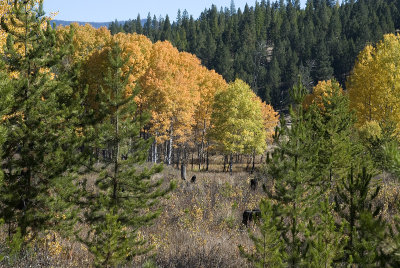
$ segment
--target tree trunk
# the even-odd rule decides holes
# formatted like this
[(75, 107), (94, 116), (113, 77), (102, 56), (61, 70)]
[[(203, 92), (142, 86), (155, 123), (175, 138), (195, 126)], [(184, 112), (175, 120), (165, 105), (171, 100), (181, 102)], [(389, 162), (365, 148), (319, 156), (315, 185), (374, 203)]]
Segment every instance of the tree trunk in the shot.
[(226, 170), (227, 159), (227, 155), (224, 155), (224, 159), (223, 172), (227, 171)]
[(186, 180), (186, 166), (182, 160), (181, 169), (181, 178), (182, 180)]
[(176, 150), (176, 155), (177, 153), (176, 160), (176, 168), (179, 169), (180, 159), (181, 149), (180, 148)]
[(253, 174), (255, 170), (255, 160), (256, 154), (255, 156), (255, 151), (254, 150), (253, 155), (252, 159), (253, 157), (252, 166), (251, 174)]
[(193, 172), (194, 166), (194, 152), (192, 152), (191, 165), (191, 169)]
[(210, 170), (209, 169), (209, 152), (207, 147), (207, 152), (206, 167), (206, 171)]
[(200, 172), (201, 169), (202, 159), (201, 152), (201, 148), (200, 146), (196, 146), (198, 147), (198, 168)]
[(231, 154), (230, 157), (229, 166), (229, 170), (231, 176), (233, 172), (233, 170), (232, 172), (233, 160), (233, 154)]
[(170, 137), (168, 145), (168, 153), (167, 162), (168, 166), (171, 165), (172, 156), (173, 140), (172, 136), (173, 134), (173, 129), (171, 125), (170, 132)]
[(205, 141), (206, 129), (207, 127), (206, 120), (204, 120), (203, 123), (202, 137), (201, 142), (201, 146), (199, 152), (199, 171), (201, 168), (201, 163), (203, 162), (204, 156)]
[(174, 151), (175, 151), (173, 147), (171, 145), (171, 165), (174, 165), (175, 161), (175, 156)]
[(249, 171), (249, 167), (251, 162), (251, 158), (248, 156), (247, 155), (246, 168), (246, 169), (244, 170)]
[(157, 153), (157, 145), (156, 141), (154, 141), (153, 146), (153, 163), (157, 163), (158, 156)]

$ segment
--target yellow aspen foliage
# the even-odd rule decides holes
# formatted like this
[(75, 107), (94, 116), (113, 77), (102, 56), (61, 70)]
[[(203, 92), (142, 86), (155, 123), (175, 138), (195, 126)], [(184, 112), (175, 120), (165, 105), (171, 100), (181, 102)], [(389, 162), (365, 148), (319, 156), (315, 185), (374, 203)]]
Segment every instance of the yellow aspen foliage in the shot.
[(58, 42), (65, 42), (68, 36), (71, 29), (73, 30), (74, 34), (73, 39), (74, 53), (73, 57), (75, 62), (84, 60), (88, 57), (96, 50), (100, 50), (110, 43), (112, 37), (110, 31), (106, 27), (102, 27), (98, 29), (95, 28), (89, 24), (82, 26), (76, 23), (72, 23), (71, 25), (65, 26), (59, 26), (57, 29), (57, 38)]
[(143, 109), (151, 111), (151, 123), (150, 132), (156, 137), (156, 141), (160, 143), (168, 139), (168, 132), (172, 122), (173, 110), (175, 103), (176, 94), (171, 94), (175, 91), (174, 84), (174, 77), (177, 72), (177, 60), (179, 56), (179, 52), (168, 42), (157, 42), (153, 47), (151, 53), (149, 67), (147, 71), (140, 80), (141, 91), (139, 95), (139, 106)]
[(350, 107), (355, 110), (358, 120), (358, 126), (362, 126), (371, 121), (375, 121), (381, 125), (396, 123), (396, 128), (397, 136), (400, 132), (400, 39), (400, 35), (388, 34), (374, 47), (368, 44), (359, 55), (352, 73), (347, 82), (347, 86), (349, 93)]
[[(1, 0), (0, 3), (0, 17), (3, 17), (6, 16), (6, 18), (10, 9), (9, 1), (3, 0)], [(6, 43), (7, 35), (5, 31), (1, 29), (0, 30), (0, 47), (1, 53), (3, 52), (3, 48)]]
[[(0, 0), (0, 17), (8, 27), (15, 31), (19, 33), (23, 33), (25, 29), (22, 25), (22, 22), (17, 21), (12, 12), (12, 7), (15, 1)], [(43, 0), (27, 0), (26, 11), (28, 13), (37, 8), (39, 4), (43, 2)], [(0, 27), (0, 52), (1, 54), (6, 43), (7, 37), (6, 31)], [(51, 13), (50, 16), (46, 16), (43, 20), (41, 26), (43, 28), (47, 27), (47, 20), (50, 20), (56, 16), (56, 13)], [(16, 43), (16, 47), (17, 51), (21, 53), (24, 49), (24, 43)], [(12, 15), (15, 22), (16, 20), (17, 25), (21, 25), (21, 27), (15, 28), (10, 22)]]
[(382, 130), (378, 122), (377, 122), (373, 120), (367, 122), (363, 125), (360, 128), (360, 133), (361, 137), (365, 140), (371, 140), (375, 141), (381, 139), (382, 137)]
[[(266, 142), (267, 138), (267, 132), (265, 128), (266, 124), (262, 109), (261, 101), (257, 97), (248, 84), (238, 79), (234, 82), (229, 84), (228, 89), (223, 92), (218, 92), (215, 96), (211, 120), (212, 128), (209, 135), (216, 145), (216, 149), (226, 154), (241, 153), (249, 154), (254, 152), (257, 154), (263, 153), (267, 146)], [(272, 116), (274, 122), (276, 120), (275, 116)]]
[(311, 104), (315, 104), (318, 106), (320, 110), (324, 110), (324, 99), (330, 97), (334, 96), (337, 92), (338, 93), (342, 95), (344, 94), (343, 90), (338, 82), (334, 80), (329, 80), (325, 81), (319, 81), (317, 85), (313, 88), (313, 92), (305, 97), (303, 102), (303, 106), (306, 110)]

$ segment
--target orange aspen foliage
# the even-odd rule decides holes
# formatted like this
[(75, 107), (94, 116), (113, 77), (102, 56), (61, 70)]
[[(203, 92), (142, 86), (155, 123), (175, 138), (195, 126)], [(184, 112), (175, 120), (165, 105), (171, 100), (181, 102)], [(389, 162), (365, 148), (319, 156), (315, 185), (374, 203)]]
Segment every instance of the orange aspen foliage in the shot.
[(153, 44), (147, 37), (143, 35), (133, 34), (128, 34), (120, 33), (113, 36), (112, 39), (112, 43), (118, 43), (122, 50), (122, 58), (128, 58), (128, 61), (122, 69), (123, 73), (127, 73), (131, 68), (132, 70), (131, 74), (129, 77), (128, 89), (127, 94), (132, 94), (128, 91), (136, 87), (138, 81), (145, 73), (149, 66), (149, 61)]
[(194, 121), (194, 115), (197, 105), (200, 100), (200, 94), (197, 76), (201, 65), (200, 61), (195, 55), (183, 52), (179, 54), (178, 71), (176, 75), (177, 93), (177, 105), (173, 123), (174, 125), (174, 136), (176, 137), (176, 141), (181, 144), (188, 141), (193, 129)]
[(194, 116), (194, 123), (195, 121), (194, 129), (195, 141), (199, 143), (204, 143), (206, 140), (207, 134), (210, 127), (210, 123), (214, 98), (215, 94), (219, 91), (224, 91), (227, 89), (228, 85), (221, 75), (217, 74), (214, 70), (209, 70), (202, 66), (199, 69), (197, 78), (199, 85), (200, 100), (198, 103)]
[(200, 64), (200, 61), (194, 56), (187, 53), (181, 53), (168, 42), (158, 42), (153, 45), (153, 49), (151, 54), (149, 67), (145, 74), (140, 80), (141, 92), (139, 98), (140, 103), (143, 108), (151, 111), (152, 117), (150, 130), (152, 134), (156, 136), (157, 142), (160, 143), (174, 137), (180, 142), (185, 142), (190, 134), (193, 123), (193, 115), (199, 98), (198, 87), (194, 78)]
[(132, 91), (136, 86), (137, 81), (145, 72), (148, 67), (149, 58), (152, 45), (151, 41), (147, 38), (141, 35), (133, 34), (119, 34), (112, 37), (109, 42), (100, 49), (94, 49), (83, 62), (80, 80), (83, 85), (88, 85), (89, 89), (89, 103), (91, 103), (92, 108), (97, 109), (96, 99), (99, 93), (103, 90), (108, 91), (107, 85), (104, 84), (104, 76), (107, 74), (109, 66), (109, 53), (113, 44), (118, 44), (122, 51), (122, 57), (128, 59), (122, 69), (122, 76), (132, 70), (125, 92), (126, 96), (132, 95)]
[(319, 81), (317, 85), (313, 88), (313, 93), (306, 96), (303, 102), (303, 106), (306, 110), (310, 105), (315, 103), (321, 110), (324, 110), (324, 104), (323, 100), (325, 96), (326, 97), (333, 96), (336, 92), (337, 90), (340, 94), (344, 94), (343, 90), (338, 82), (334, 80), (328, 80), (326, 81)]
[(81, 61), (85, 60), (88, 57), (96, 50), (100, 50), (110, 43), (112, 37), (110, 31), (106, 27), (102, 27), (98, 29), (95, 28), (89, 24), (82, 26), (76, 23), (72, 23), (71, 25), (67, 26), (59, 26), (57, 29), (57, 40), (62, 43), (67, 38), (70, 31), (72, 29), (74, 33), (73, 40), (73, 44), (75, 51), (73, 58), (74, 58), (74, 62)]
[(279, 113), (275, 111), (271, 105), (267, 104), (261, 100), (258, 96), (255, 96), (254, 99), (255, 102), (259, 103), (261, 109), (261, 113), (264, 121), (264, 127), (265, 129), (267, 142), (272, 142), (275, 129), (279, 121)]

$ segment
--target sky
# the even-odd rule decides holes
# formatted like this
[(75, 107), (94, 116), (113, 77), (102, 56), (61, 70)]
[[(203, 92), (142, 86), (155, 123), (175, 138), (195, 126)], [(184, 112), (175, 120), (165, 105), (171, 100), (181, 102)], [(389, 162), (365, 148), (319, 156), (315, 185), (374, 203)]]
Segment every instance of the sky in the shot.
[[(121, 20), (136, 19), (138, 12), (143, 20), (150, 11), (152, 17), (154, 15), (164, 17), (167, 13), (171, 20), (175, 20), (178, 9), (187, 10), (189, 14), (197, 18), (204, 9), (211, 7), (212, 3), (216, 5), (218, 9), (221, 7), (230, 7), (231, 0), (143, 0), (44, 0), (44, 9), (48, 15), (51, 12), (59, 12), (55, 19), (73, 21), (98, 22), (108, 22), (116, 19)], [(255, 0), (245, 1), (247, 0), (234, 0), (236, 8), (243, 8), (247, 1), (251, 7), (255, 4)], [(301, 0), (303, 5), (306, 0)]]

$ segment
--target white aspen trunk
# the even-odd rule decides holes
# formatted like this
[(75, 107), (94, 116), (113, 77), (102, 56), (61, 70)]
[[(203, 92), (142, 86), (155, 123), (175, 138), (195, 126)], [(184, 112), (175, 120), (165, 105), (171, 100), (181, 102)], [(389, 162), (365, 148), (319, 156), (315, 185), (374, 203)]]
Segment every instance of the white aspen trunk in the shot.
[(172, 158), (173, 142), (173, 128), (171, 124), (170, 133), (170, 137), (168, 145), (168, 153), (167, 162), (168, 166), (171, 165)]
[(203, 162), (204, 156), (205, 141), (206, 129), (207, 125), (206, 124), (206, 120), (204, 120), (203, 123), (202, 138), (201, 142), (201, 146), (199, 154), (199, 171), (201, 168), (201, 163)]
[(156, 132), (155, 137), (152, 148), (153, 149), (152, 156), (152, 161), (153, 163), (157, 163), (158, 156), (157, 153), (157, 144), (156, 140), (157, 136), (157, 134)]

